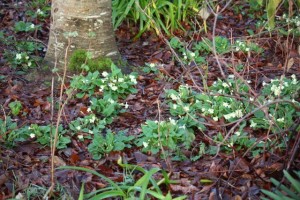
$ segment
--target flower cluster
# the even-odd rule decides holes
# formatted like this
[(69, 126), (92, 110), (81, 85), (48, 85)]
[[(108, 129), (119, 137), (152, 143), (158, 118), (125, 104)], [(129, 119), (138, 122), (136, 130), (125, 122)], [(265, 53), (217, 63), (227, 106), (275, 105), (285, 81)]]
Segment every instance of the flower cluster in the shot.
[(109, 73), (105, 71), (101, 73), (102, 77), (104, 77), (99, 80), (98, 88), (99, 86), (99, 91), (105, 93), (104, 95), (108, 93), (112, 96), (113, 99), (117, 99), (119, 96), (124, 97), (131, 93), (135, 93), (137, 91), (133, 88), (137, 83), (136, 76), (132, 74), (128, 75), (122, 75), (121, 70), (114, 66), (112, 66), (112, 71), (113, 72)]
[(283, 14), (282, 17), (286, 22), (287, 23), (291, 24), (299, 28), (300, 26), (300, 19), (299, 15), (294, 16), (296, 17), (290, 18), (289, 18), (287, 14)]
[(21, 52), (23, 53), (17, 53), (15, 54), (15, 58), (14, 63), (19, 66), (22, 66), (24, 68), (31, 68), (35, 66), (35, 63), (34, 62), (26, 52)]
[(235, 43), (235, 51), (239, 52), (237, 51), (249, 52), (262, 53), (263, 51), (264, 50), (257, 45), (257, 44), (250, 42), (246, 42), (238, 40)]
[(166, 148), (171, 154), (177, 151), (181, 153), (179, 147), (182, 143), (184, 148), (188, 149), (195, 138), (194, 134), (192, 130), (187, 128), (185, 123), (181, 120), (176, 120), (169, 117), (169, 120), (163, 121), (157, 121), (147, 120), (145, 124), (142, 125), (142, 129), (143, 135), (142, 133), (136, 142), (137, 146), (143, 147), (143, 151), (150, 151), (155, 154), (158, 153), (161, 147), (168, 147)]

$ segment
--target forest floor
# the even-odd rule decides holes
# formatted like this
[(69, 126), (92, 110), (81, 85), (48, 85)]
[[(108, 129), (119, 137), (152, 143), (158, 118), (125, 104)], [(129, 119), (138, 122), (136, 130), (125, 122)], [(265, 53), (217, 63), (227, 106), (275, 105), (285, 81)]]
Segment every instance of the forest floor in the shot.
[[(171, 173), (171, 179), (179, 182), (165, 186), (164, 191), (171, 191), (173, 195), (187, 195), (189, 199), (222, 199), (253, 199), (260, 199), (262, 189), (270, 190), (272, 186), (270, 178), (281, 180), (283, 176), (283, 171), (288, 166), (290, 170), (300, 170), (300, 155), (294, 145), (300, 136), (300, 132), (294, 129), (289, 131), (296, 136), (288, 141), (285, 148), (273, 146), (272, 152), (268, 149), (256, 156), (245, 152), (249, 149), (238, 149), (234, 146), (230, 147), (232, 151), (221, 151), (214, 155), (204, 154), (194, 161), (190, 159), (175, 161), (170, 157), (163, 160), (158, 154), (154, 155), (148, 152), (142, 152), (141, 148), (136, 147), (128, 148), (123, 151), (111, 152), (99, 160), (94, 160), (87, 149), (90, 140), (79, 141), (77, 137), (70, 134), (71, 142), (66, 148), (57, 150), (55, 161), (56, 166), (80, 166), (95, 170), (116, 182), (123, 182), (125, 170), (116, 163), (120, 156), (128, 163), (138, 165), (146, 169), (157, 167)], [(127, 129), (129, 135), (138, 135), (142, 132), (141, 125), (147, 120), (160, 120), (169, 119), (170, 115), (168, 106), (165, 102), (166, 96), (163, 92), (167, 89), (178, 89), (179, 85), (187, 84), (194, 89), (203, 88), (202, 80), (199, 74), (199, 70), (193, 65), (183, 69), (166, 43), (167, 37), (158, 37), (152, 32), (146, 32), (138, 40), (132, 40), (137, 30), (124, 24), (115, 32), (119, 49), (122, 55), (129, 63), (140, 71), (146, 63), (154, 63), (158, 68), (158, 73), (140, 73), (137, 80), (137, 93), (129, 95), (123, 102), (129, 105), (128, 109), (117, 117), (109, 127), (114, 131)], [(237, 72), (244, 80), (248, 80), (253, 91), (259, 93), (264, 83), (282, 75), (289, 77), (293, 74), (300, 79), (300, 59), (298, 50), (299, 38), (286, 37), (278, 34), (271, 35), (266, 31), (257, 30), (255, 25), (256, 21), (248, 15), (236, 14), (233, 8), (229, 7), (223, 13), (216, 26), (215, 35), (225, 37), (232, 41), (241, 38), (255, 43), (263, 49), (263, 53), (256, 53), (232, 52), (220, 56), (220, 62), (230, 64), (241, 64), (245, 66), (241, 71)], [(0, 102), (1, 108), (0, 117), (3, 121), (10, 113), (9, 103), (18, 100), (22, 105), (22, 114), (12, 117), (13, 122), (17, 123), (17, 128), (31, 124), (46, 125), (54, 121), (51, 117), (49, 97), (51, 96), (51, 83), (29, 78), (26, 72), (12, 66), (4, 58), (5, 51), (14, 51), (14, 47), (5, 45), (1, 41), (0, 46)], [(33, 186), (45, 192), (50, 185), (50, 147), (40, 145), (33, 139), (21, 142), (11, 148), (6, 147), (0, 135), (0, 199), (14, 198), (20, 193)], [(29, 10), (24, 6), (30, 2), (25, 0), (19, 1), (7, 0), (0, 3), (0, 31), (15, 37), (17, 41), (28, 40), (37, 41), (41, 44), (47, 44), (50, 22), (49, 16), (42, 21), (34, 21), (25, 13)], [(58, 182), (69, 195), (76, 199), (80, 191), (81, 183), (85, 182), (86, 191), (106, 187), (107, 183), (91, 174), (79, 171), (65, 170), (57, 170), (55, 174)], [(206, 118), (208, 125), (204, 133), (196, 130), (192, 149), (181, 152), (188, 158), (194, 157), (199, 154), (196, 150), (201, 141), (208, 145), (212, 142), (208, 140), (219, 133), (226, 134), (233, 126), (218, 126), (225, 123), (223, 119), (216, 121)], [(64, 108), (62, 124), (66, 124), (80, 116), (84, 116), (82, 111), (87, 108), (87, 99), (72, 99)], [(207, 33), (197, 31), (186, 25), (186, 32), (180, 31), (174, 33), (188, 44), (199, 41), (205, 38), (212, 39), (213, 18), (209, 18), (207, 22), (208, 26)], [(208, 67), (207, 74), (207, 85), (210, 86), (222, 76), (214, 55), (209, 53), (206, 57)], [(34, 22), (36, 26), (41, 25), (40, 29), (34, 32), (26, 32), (14, 33), (14, 25), (19, 21)], [(245, 128), (247, 133), (263, 140), (270, 134), (267, 129), (253, 129), (248, 122)], [(35, 52), (37, 56), (43, 56), (45, 46), (40, 50)], [(54, 91), (55, 100), (59, 98), (59, 86)], [(249, 6), (244, 6), (245, 13), (250, 10)], [(249, 36), (249, 29), (253, 32), (255, 36)], [(300, 123), (299, 119), (295, 119), (293, 123)], [(261, 11), (254, 13), (261, 16)], [(232, 74), (229, 69), (225, 74)], [(132, 174), (134, 178), (140, 174)], [(270, 139), (277, 140), (277, 136)], [(57, 192), (57, 197), (62, 194)]]

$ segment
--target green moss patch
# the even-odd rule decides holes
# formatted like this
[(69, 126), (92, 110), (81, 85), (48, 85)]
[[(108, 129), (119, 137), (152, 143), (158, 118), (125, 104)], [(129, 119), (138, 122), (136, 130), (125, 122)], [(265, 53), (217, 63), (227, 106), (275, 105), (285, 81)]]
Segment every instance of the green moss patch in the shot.
[(83, 70), (86, 71), (92, 71), (90, 72), (99, 71), (106, 71), (110, 70), (111, 64), (113, 63), (111, 59), (109, 58), (101, 57), (94, 59), (90, 58), (87, 51), (86, 50), (78, 49), (80, 50), (75, 50), (70, 57), (68, 68), (72, 71), (75, 72), (79, 72)]

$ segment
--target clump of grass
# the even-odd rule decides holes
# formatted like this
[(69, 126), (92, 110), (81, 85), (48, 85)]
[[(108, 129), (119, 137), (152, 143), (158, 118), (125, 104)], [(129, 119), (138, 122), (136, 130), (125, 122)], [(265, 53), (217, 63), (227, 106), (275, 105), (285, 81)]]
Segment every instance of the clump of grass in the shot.
[(95, 71), (109, 71), (111, 66), (113, 63), (113, 61), (109, 58), (104, 57), (94, 58), (96, 59), (91, 58), (86, 50), (78, 49), (80, 50), (75, 50), (70, 57), (69, 64), (68, 66), (71, 71), (75, 72), (79, 72), (83, 70), (86, 71), (94, 72)]

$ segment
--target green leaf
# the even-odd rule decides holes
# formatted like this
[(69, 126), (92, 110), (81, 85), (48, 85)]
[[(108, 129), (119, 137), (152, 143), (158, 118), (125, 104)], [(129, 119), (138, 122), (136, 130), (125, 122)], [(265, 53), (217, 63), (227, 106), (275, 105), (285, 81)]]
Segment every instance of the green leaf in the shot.
[(144, 174), (144, 176), (139, 179), (134, 185), (135, 186), (141, 186), (142, 188), (140, 196), (140, 199), (145, 199), (145, 196), (147, 192), (147, 189), (149, 181), (152, 175), (161, 170), (158, 168), (152, 168), (152, 169)]
[[(278, 187), (282, 190), (288, 194), (292, 197), (295, 198), (294, 195), (293, 191), (292, 193), (291, 190), (284, 185), (282, 184), (278, 181), (272, 178), (271, 177), (271, 182), (277, 187)], [(280, 193), (282, 194), (281, 191)]]
[(83, 93), (77, 93), (76, 96), (78, 98), (83, 98), (85, 94)]
[[(285, 200), (281, 198), (281, 197), (270, 191), (264, 190), (262, 190), (263, 193), (275, 200)], [(287, 197), (287, 200), (293, 200), (291, 199)]]
[(115, 183), (110, 179), (103, 175), (93, 170), (81, 167), (71, 166), (63, 166), (61, 167), (56, 168), (59, 169), (63, 169), (78, 170), (87, 172), (97, 176), (105, 180), (106, 181), (112, 186), (119, 192), (121, 192), (118, 194), (122, 194), (123, 197), (125, 194), (121, 188)]
[(299, 193), (300, 193), (300, 181), (298, 181), (291, 176), (285, 169), (283, 172), (286, 178), (290, 181), (293, 188)]
[(267, 10), (268, 24), (271, 29), (273, 29), (275, 26), (275, 18), (276, 10), (278, 6), (282, 0), (269, 0), (268, 4), (267, 5)]
[(97, 200), (109, 198), (118, 197), (123, 197), (124, 199), (125, 195), (123, 192), (124, 191), (114, 190), (110, 190), (112, 191), (107, 191), (94, 196), (95, 197), (93, 197), (88, 200)]
[(264, 118), (265, 113), (263, 111), (259, 110), (260, 111), (256, 111), (254, 114), (255, 117), (258, 118)]
[(78, 199), (79, 200), (84, 200), (84, 182), (81, 187), (80, 193)]

